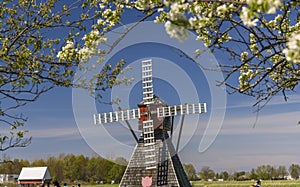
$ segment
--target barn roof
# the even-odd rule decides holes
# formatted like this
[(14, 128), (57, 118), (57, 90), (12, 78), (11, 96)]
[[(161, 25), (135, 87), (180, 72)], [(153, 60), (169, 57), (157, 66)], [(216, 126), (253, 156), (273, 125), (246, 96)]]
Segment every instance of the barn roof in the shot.
[(50, 179), (51, 181), (51, 177), (47, 167), (23, 167), (19, 176), (18, 180), (41, 180)]

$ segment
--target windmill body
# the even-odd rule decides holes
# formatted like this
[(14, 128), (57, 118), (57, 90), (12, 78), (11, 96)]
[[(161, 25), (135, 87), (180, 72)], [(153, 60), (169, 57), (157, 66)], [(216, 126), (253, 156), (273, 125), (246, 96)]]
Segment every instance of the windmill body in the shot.
[[(178, 156), (177, 151), (172, 144), (171, 139), (173, 132), (173, 126), (174, 116), (181, 115), (206, 113), (206, 103), (189, 104), (173, 106), (169, 106), (158, 97), (154, 95), (152, 80), (152, 60), (144, 60), (142, 63), (142, 79), (143, 101), (138, 104), (138, 109), (123, 110), (112, 112), (99, 114), (95, 114), (94, 117), (95, 124), (101, 124), (119, 121), (126, 121), (129, 126), (128, 120), (133, 119), (138, 119), (138, 124), (141, 135), (138, 139), (133, 131), (132, 132), (137, 142), (136, 146), (120, 183), (120, 187), (148, 187), (152, 186), (179, 187), (187, 187), (191, 186)], [(177, 143), (179, 144), (180, 135)]]

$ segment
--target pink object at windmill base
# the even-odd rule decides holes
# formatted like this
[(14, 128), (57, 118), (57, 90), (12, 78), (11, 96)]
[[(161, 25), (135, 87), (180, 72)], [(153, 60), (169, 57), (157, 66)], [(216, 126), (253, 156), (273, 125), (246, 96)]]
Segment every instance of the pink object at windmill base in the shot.
[(142, 186), (145, 187), (150, 187), (152, 184), (152, 177), (147, 177), (149, 176), (145, 177), (142, 177)]

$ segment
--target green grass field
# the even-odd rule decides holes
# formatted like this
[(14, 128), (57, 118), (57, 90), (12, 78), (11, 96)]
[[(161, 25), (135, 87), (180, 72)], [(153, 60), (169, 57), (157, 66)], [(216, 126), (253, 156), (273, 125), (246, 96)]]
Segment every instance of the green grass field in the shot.
[[(192, 184), (193, 187), (249, 187), (250, 185), (255, 183), (255, 181), (231, 181), (217, 182), (215, 181), (211, 182), (193, 181)], [(300, 180), (296, 181), (262, 181), (262, 183), (261, 187), (300, 187)], [(104, 184), (102, 185), (82, 185), (82, 187), (117, 187), (120, 185), (116, 184), (112, 184), (114, 185), (108, 184)], [(7, 185), (0, 184), (0, 187), (6, 187), (4, 186), (11, 187), (18, 187), (18, 185), (6, 184)], [(71, 186), (73, 185), (68, 185)]]
[(114, 185), (110, 184), (104, 184), (102, 185), (82, 185), (82, 187), (117, 187), (120, 185), (118, 184), (112, 184)]
[[(233, 181), (215, 182), (205, 182), (199, 181), (195, 182), (195, 181), (191, 183), (193, 187), (249, 187), (250, 185), (255, 183), (255, 181)], [(288, 181), (284, 180), (286, 181), (262, 181), (261, 187), (300, 187), (300, 181)]]
[[(255, 183), (255, 181), (233, 181), (215, 182), (217, 181), (211, 182), (193, 181), (192, 184), (193, 187), (249, 187), (250, 185)], [(300, 187), (300, 180), (298, 181), (262, 181), (262, 183), (261, 187)], [(111, 185), (109, 184), (104, 184), (102, 185), (82, 185), (82, 187), (118, 187), (118, 184)]]

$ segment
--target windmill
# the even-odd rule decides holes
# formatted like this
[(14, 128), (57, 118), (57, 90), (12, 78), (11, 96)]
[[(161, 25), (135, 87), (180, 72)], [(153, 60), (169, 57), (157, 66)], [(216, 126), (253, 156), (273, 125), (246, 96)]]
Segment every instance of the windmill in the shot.
[[(137, 143), (128, 165), (122, 178), (120, 185), (122, 187), (136, 187), (140, 186), (147, 187), (154, 186), (177, 187), (187, 187), (191, 186), (177, 154), (183, 125), (184, 115), (206, 113), (206, 103), (188, 104), (169, 106), (162, 100), (154, 94), (153, 90), (152, 75), (152, 59), (142, 61), (142, 79), (143, 101), (139, 103), (137, 109), (121, 110), (113, 112), (103, 113), (94, 115), (94, 124), (102, 124), (120, 121), (125, 121)], [(174, 116), (178, 115), (182, 115), (176, 149), (173, 145), (171, 139), (173, 135), (174, 121)], [(138, 138), (127, 121), (133, 119), (138, 119), (138, 128), (141, 132), (141, 136)]]

